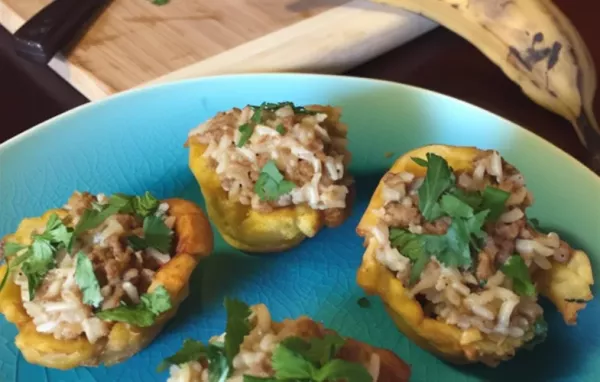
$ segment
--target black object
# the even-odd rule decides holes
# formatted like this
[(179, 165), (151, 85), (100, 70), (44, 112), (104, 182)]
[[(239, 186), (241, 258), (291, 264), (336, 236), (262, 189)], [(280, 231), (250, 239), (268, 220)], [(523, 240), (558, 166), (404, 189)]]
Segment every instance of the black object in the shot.
[(14, 33), (15, 49), (18, 55), (31, 61), (43, 64), (47, 64), (55, 54), (70, 45), (84, 28), (92, 21), (95, 15), (112, 0), (55, 0), (36, 14)]

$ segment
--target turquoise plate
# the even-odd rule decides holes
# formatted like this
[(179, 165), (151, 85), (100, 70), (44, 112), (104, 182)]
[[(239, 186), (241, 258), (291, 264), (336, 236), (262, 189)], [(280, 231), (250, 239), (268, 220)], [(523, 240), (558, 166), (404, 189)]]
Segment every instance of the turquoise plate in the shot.
[(0, 236), (14, 231), (22, 217), (38, 215), (50, 208), (62, 205), (74, 190), (111, 193), (115, 192), (140, 193), (148, 190), (160, 197), (179, 196), (202, 203), (201, 193), (187, 166), (187, 151), (183, 146), (189, 130), (219, 111), (262, 101), (331, 104), (343, 107), (343, 120), (349, 124), (349, 138), (353, 159), (351, 169), (357, 178), (358, 198), (351, 218), (338, 229), (326, 229), (289, 252), (267, 257), (250, 257), (232, 250), (218, 236), (214, 253), (193, 275), (190, 295), (175, 318), (149, 347), (122, 364), (109, 368), (79, 368), (68, 371), (51, 370), (28, 364), (13, 345), (16, 328), (0, 318), (0, 382), (166, 381), (167, 373), (157, 374), (154, 369), (162, 359), (177, 350), (186, 337), (204, 340), (224, 330), (223, 296), (235, 296), (249, 303), (266, 302), (276, 319), (307, 314), (346, 335), (391, 349), (413, 366), (413, 381), (594, 381), (600, 373), (600, 301), (594, 300), (580, 315), (578, 327), (567, 327), (553, 308), (547, 305), (546, 316), (550, 326), (549, 339), (533, 352), (521, 350), (515, 359), (493, 370), (480, 365), (452, 367), (417, 347), (398, 332), (376, 297), (370, 308), (360, 308), (356, 301), (363, 295), (354, 278), (363, 252), (362, 241), (354, 231), (378, 180), (397, 156), (413, 148), (432, 143), (475, 146), (497, 149), (523, 172), (537, 200), (530, 213), (590, 254), (596, 275), (600, 275), (600, 179), (567, 154), (529, 132), (497, 116), (466, 103), (428, 91), (388, 82), (331, 76), (287, 74), (257, 74), (197, 79), (130, 91), (72, 110), (40, 125), (0, 145)]

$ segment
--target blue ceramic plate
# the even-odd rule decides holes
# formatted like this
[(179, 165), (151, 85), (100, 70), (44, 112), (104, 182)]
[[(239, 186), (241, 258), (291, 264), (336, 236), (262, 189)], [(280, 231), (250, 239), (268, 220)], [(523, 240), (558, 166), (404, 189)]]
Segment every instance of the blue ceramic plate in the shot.
[(26, 363), (13, 344), (16, 328), (0, 318), (0, 382), (166, 381), (167, 373), (157, 374), (154, 367), (166, 356), (176, 351), (187, 336), (205, 341), (224, 330), (223, 296), (235, 296), (249, 303), (266, 302), (276, 319), (307, 314), (346, 335), (391, 349), (413, 366), (413, 381), (595, 381), (600, 373), (600, 301), (594, 300), (580, 315), (578, 327), (567, 327), (552, 307), (546, 309), (551, 332), (547, 341), (533, 352), (521, 351), (515, 359), (493, 370), (482, 366), (453, 367), (415, 346), (398, 332), (376, 297), (369, 309), (360, 308), (356, 300), (364, 295), (354, 281), (363, 251), (361, 239), (354, 233), (356, 226), (379, 179), (397, 156), (417, 146), (433, 143), (476, 146), (497, 149), (523, 172), (537, 200), (530, 213), (590, 254), (596, 275), (600, 274), (600, 179), (570, 156), (518, 126), (474, 106), (435, 93), (388, 82), (330, 76), (285, 74), (261, 74), (207, 78), (168, 84), (128, 92), (75, 109), (38, 126), (0, 146), (0, 236), (14, 231), (22, 217), (39, 215), (47, 209), (62, 205), (73, 191), (143, 193), (147, 189), (159, 197), (185, 197), (203, 204), (199, 189), (187, 166), (187, 151), (183, 146), (189, 130), (219, 111), (264, 101), (331, 104), (343, 107), (343, 120), (349, 124), (350, 149), (354, 155), (351, 169), (357, 178), (358, 199), (351, 218), (339, 229), (326, 229), (289, 252), (269, 257), (250, 257), (234, 251), (217, 236), (214, 255), (202, 263), (193, 276), (190, 294), (177, 315), (149, 347), (126, 362), (110, 368), (80, 368), (68, 371), (49, 370)]

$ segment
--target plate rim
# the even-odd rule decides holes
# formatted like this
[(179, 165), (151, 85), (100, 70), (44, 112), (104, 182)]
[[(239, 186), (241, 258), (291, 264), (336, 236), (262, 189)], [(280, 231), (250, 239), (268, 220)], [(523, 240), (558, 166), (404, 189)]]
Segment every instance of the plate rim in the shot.
[(600, 177), (589, 168), (570, 154), (543, 137), (527, 129), (519, 124), (489, 110), (464, 100), (433, 90), (401, 82), (381, 79), (376, 79), (340, 74), (332, 74), (289, 72), (256, 72), (250, 73), (222, 74), (176, 80), (170, 82), (151, 84), (133, 88), (116, 93), (99, 100), (91, 101), (75, 107), (39, 123), (1, 143), (0, 144), (0, 155), (9, 148), (55, 125), (59, 124), (61, 120), (71, 118), (82, 110), (92, 109), (100, 107), (109, 102), (116, 102), (120, 99), (134, 96), (139, 93), (155, 90), (181, 86), (184, 84), (199, 83), (206, 81), (231, 80), (238, 78), (251, 78), (256, 77), (269, 78), (270, 80), (302, 77), (314, 79), (326, 79), (343, 82), (373, 83), (385, 86), (403, 88), (416, 93), (426, 94), (432, 97), (437, 97), (450, 102), (459, 103), (466, 107), (477, 110), (514, 127), (530, 139), (537, 140), (546, 146), (557, 155), (577, 166), (582, 168), (589, 179), (600, 187)]

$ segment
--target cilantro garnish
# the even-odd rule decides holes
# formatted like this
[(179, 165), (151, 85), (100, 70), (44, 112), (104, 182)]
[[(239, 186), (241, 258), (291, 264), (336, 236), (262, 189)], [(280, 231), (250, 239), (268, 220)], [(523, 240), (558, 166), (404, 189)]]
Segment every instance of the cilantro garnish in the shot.
[(254, 132), (256, 124), (261, 123), (263, 116), (263, 109), (262, 105), (258, 107), (251, 106), (253, 113), (252, 117), (250, 119), (250, 123), (245, 123), (239, 126), (238, 129), (240, 133), (240, 138), (236, 145), (238, 147), (243, 147), (250, 138)]
[(422, 235), (414, 234), (404, 229), (392, 228), (390, 231), (390, 242), (392, 246), (397, 248), (403, 255), (411, 260), (412, 265), (409, 284), (414, 284), (418, 279), (423, 270), (429, 261), (431, 256), (437, 254), (441, 253), (446, 249), (446, 244), (442, 236), (430, 235)]
[(76, 256), (76, 261), (75, 280), (83, 295), (83, 302), (94, 307), (99, 307), (103, 300), (103, 297), (100, 291), (100, 286), (94, 272), (92, 262), (81, 250)]
[[(249, 123), (245, 123), (239, 126), (238, 129), (240, 133), (240, 138), (236, 145), (238, 147), (243, 147), (253, 134), (255, 126), (263, 121), (265, 111), (274, 112), (279, 109), (286, 106), (290, 106), (293, 110), (295, 114), (306, 114), (313, 115), (318, 113), (316, 112), (308, 110), (301, 106), (296, 106), (291, 102), (284, 102), (276, 103), (264, 102), (258, 106), (254, 105), (247, 105), (254, 111)], [(274, 129), (281, 135), (285, 134), (286, 130), (282, 124), (278, 124)]]
[(107, 321), (116, 321), (123, 322), (140, 327), (148, 327), (154, 324), (157, 317), (161, 314), (169, 310), (172, 306), (171, 300), (167, 290), (163, 286), (159, 286), (152, 292), (141, 295), (141, 303), (131, 306), (123, 305), (118, 307), (97, 312), (96, 316), (101, 319)]
[(152, 4), (160, 6), (168, 4), (171, 1), (169, 0), (149, 0), (153, 3)]
[(157, 371), (164, 371), (170, 365), (179, 365), (191, 361), (195, 361), (205, 357), (208, 362), (209, 381), (223, 381), (230, 376), (233, 366), (233, 359), (238, 353), (245, 337), (251, 330), (249, 319), (251, 312), (250, 307), (243, 302), (235, 299), (225, 298), (224, 305), (227, 312), (227, 318), (225, 339), (224, 343), (210, 343), (205, 347), (201, 342), (190, 340), (185, 341), (182, 349), (172, 356), (165, 359), (159, 366)]
[(272, 360), (272, 365), (275, 372), (274, 380), (279, 381), (299, 380), (318, 381), (331, 381), (342, 380), (354, 382), (372, 381), (371, 376), (364, 366), (358, 364), (335, 358), (345, 341), (339, 334), (328, 334), (322, 338), (303, 339), (298, 337), (289, 337), (282, 341), (274, 350)]
[(4, 256), (7, 257), (12, 256), (24, 249), (28, 246), (17, 243), (11, 242), (5, 242), (3, 246), (4, 250)]
[(442, 216), (442, 212), (439, 204), (439, 200), (443, 193), (455, 186), (455, 177), (447, 161), (440, 156), (432, 153), (426, 153), (427, 160), (416, 158), (411, 159), (421, 166), (427, 167), (427, 172), (423, 183), (418, 191), (419, 199), (419, 209), (425, 220), (432, 221)]
[(523, 346), (529, 350), (532, 350), (535, 346), (541, 344), (546, 340), (547, 336), (548, 329), (548, 325), (543, 316), (541, 314), (538, 318), (534, 324), (533, 328), (534, 332), (534, 337)]
[[(346, 341), (337, 334), (328, 334), (321, 338), (304, 339), (299, 337), (287, 337), (274, 349), (271, 361), (275, 377), (264, 377), (244, 376), (244, 382), (309, 381), (321, 382), (342, 380), (350, 382), (361, 382), (372, 381), (371, 376), (365, 367), (359, 364), (335, 358)], [(225, 298), (225, 306), (227, 313), (227, 321), (225, 339), (224, 343), (209, 343), (208, 347), (197, 341), (186, 340), (181, 350), (164, 360), (158, 367), (158, 372), (166, 370), (169, 365), (181, 365), (187, 362), (205, 359), (208, 363), (209, 381), (223, 381), (230, 376), (233, 369), (232, 362), (233, 358), (238, 353), (244, 338), (251, 330), (248, 319), (251, 312), (249, 306), (240, 301)]]
[(109, 217), (119, 212), (123, 205), (113, 205), (109, 204), (107, 205), (103, 205), (101, 210), (93, 209), (86, 209), (83, 213), (75, 227), (74, 234), (76, 237), (85, 232), (93, 229), (99, 226)]
[(107, 203), (102, 205), (97, 205), (93, 208), (85, 210), (83, 214), (75, 228), (75, 235), (77, 236), (86, 231), (96, 228), (101, 224), (109, 217), (118, 213), (135, 214), (141, 218), (145, 218), (154, 214), (161, 202), (151, 194), (148, 190), (143, 196), (133, 196), (120, 193), (113, 194), (109, 199)]
[(270, 159), (263, 167), (255, 185), (254, 190), (261, 200), (271, 201), (276, 200), (281, 196), (291, 192), (296, 186), (293, 182), (285, 180), (283, 175), (281, 174), (274, 161)]
[(167, 369), (171, 365), (180, 365), (189, 362), (198, 360), (202, 357), (206, 356), (207, 352), (207, 348), (202, 342), (189, 339), (185, 339), (182, 348), (173, 355), (167, 358), (161, 362), (157, 368), (157, 372), (161, 372)]
[(520, 255), (516, 254), (508, 258), (508, 259), (501, 267), (502, 272), (513, 281), (513, 288), (516, 293), (522, 296), (535, 296), (536, 293), (536, 289), (533, 283), (532, 283), (528, 268), (523, 259)]
[(390, 229), (390, 241), (402, 254), (410, 259), (413, 265), (411, 270), (410, 283), (416, 282), (431, 256), (436, 256), (437, 260), (447, 266), (469, 268), (473, 263), (472, 252), (480, 250), (482, 240), (487, 236), (483, 228), (484, 223), (488, 221), (495, 221), (505, 211), (505, 204), (511, 193), (490, 186), (486, 187), (483, 192), (467, 192), (460, 189), (456, 186), (456, 178), (446, 160), (440, 156), (432, 153), (426, 153), (427, 160), (420, 158), (411, 158), (416, 164), (427, 168), (425, 179), (419, 191), (419, 210), (426, 220), (431, 221), (446, 216), (451, 217), (451, 223), (444, 235), (417, 235), (401, 229)]
[[(431, 221), (443, 216), (444, 212), (449, 216), (454, 217), (455, 214), (461, 215), (461, 211), (456, 211), (457, 207), (464, 207), (456, 203), (457, 199), (473, 209), (475, 212), (488, 211), (486, 221), (495, 221), (505, 211), (505, 204), (511, 193), (487, 185), (483, 192), (466, 192), (456, 187), (456, 180), (451, 168), (445, 159), (433, 153), (426, 153), (427, 161), (420, 158), (412, 158), (413, 161), (423, 167), (427, 167), (427, 172), (423, 183), (419, 190), (419, 209), (426, 220)], [(442, 210), (441, 202), (446, 204), (446, 210)], [(447, 198), (452, 196), (452, 200)]]
[(249, 139), (252, 135), (254, 131), (254, 126), (248, 123), (246, 123), (241, 125), (238, 129), (240, 133), (240, 138), (237, 144), (237, 147), (242, 147)]
[(357, 304), (362, 308), (368, 308), (372, 305), (371, 304), (370, 300), (366, 297), (362, 297), (357, 300)]
[(0, 283), (0, 291), (4, 286), (8, 279), (9, 273), (13, 271), (20, 266), (23, 273), (26, 277), (28, 281), (29, 299), (33, 299), (37, 290), (46, 274), (56, 266), (55, 260), (55, 256), (58, 250), (65, 248), (70, 241), (73, 234), (72, 229), (65, 226), (57, 214), (52, 214), (46, 223), (45, 231), (41, 234), (36, 234), (32, 235), (32, 245), (26, 246), (16, 243), (5, 243), (5, 251), (7, 256), (12, 256), (21, 251), (26, 250), (25, 252), (10, 261), (6, 258), (7, 266), (7, 270), (2, 281)]
[(145, 218), (143, 224), (144, 238), (134, 235), (128, 236), (128, 241), (134, 250), (142, 250), (148, 248), (154, 248), (163, 253), (169, 253), (171, 248), (172, 236), (171, 230), (165, 223), (162, 218), (158, 216), (150, 215)]
[(302, 106), (296, 106), (293, 102), (285, 101), (286, 102), (272, 103), (268, 102), (264, 102), (259, 106), (249, 106), (255, 110), (260, 109), (265, 110), (273, 112), (283, 107), (288, 106), (292, 108), (295, 114), (303, 114), (314, 115), (319, 112), (315, 111), (309, 110)]
[(401, 252), (403, 256), (408, 257), (411, 261), (412, 265), (409, 283), (414, 285), (432, 256), (434, 256), (446, 266), (469, 268), (472, 264), (471, 247), (477, 245), (476, 240), (481, 239), (484, 234), (482, 227), (487, 211), (483, 211), (474, 215), (472, 209), (466, 205), (462, 205), (454, 199), (445, 199), (448, 201), (441, 204), (443, 211), (453, 211), (453, 213), (465, 217), (454, 217), (445, 235), (415, 234), (403, 229), (395, 228), (390, 228), (390, 244)]
[(225, 342), (224, 348), (230, 367), (232, 367), (233, 359), (237, 354), (245, 336), (250, 332), (251, 328), (248, 319), (251, 313), (249, 306), (245, 303), (236, 299), (225, 298), (224, 304), (227, 312), (227, 318)]
[(506, 201), (510, 198), (510, 193), (494, 187), (487, 186), (483, 192), (482, 197), (482, 202), (479, 210), (489, 210), (488, 218), (492, 221), (496, 221), (504, 211), (506, 207), (505, 206)]
[(281, 124), (281, 123), (277, 125), (275, 129), (279, 134), (284, 135), (286, 132), (286, 130), (283, 124)]

